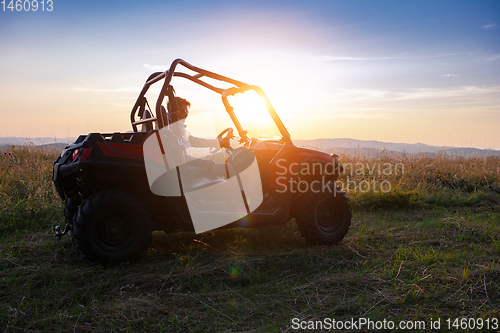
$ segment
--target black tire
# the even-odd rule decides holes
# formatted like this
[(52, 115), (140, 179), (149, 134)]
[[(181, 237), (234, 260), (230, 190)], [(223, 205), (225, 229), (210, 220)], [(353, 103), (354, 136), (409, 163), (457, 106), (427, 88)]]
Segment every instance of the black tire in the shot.
[(74, 219), (74, 218), (78, 211), (78, 207), (79, 207), (81, 203), (81, 199), (80, 195), (77, 195), (72, 197), (68, 197), (65, 201), (64, 211), (65, 223), (67, 226), (68, 224), (71, 231)]
[(297, 207), (296, 220), (299, 230), (308, 243), (317, 244), (334, 244), (340, 242), (347, 233), (350, 226), (352, 215), (352, 210), (346, 194), (339, 186), (331, 186), (332, 192), (318, 193), (309, 192), (302, 195)]
[(91, 196), (82, 203), (74, 220), (73, 229), (73, 243), (80, 257), (91, 262), (107, 264), (136, 261), (148, 249), (152, 236), (152, 228), (151, 215), (143, 203), (135, 196), (119, 191), (110, 190), (100, 192)]

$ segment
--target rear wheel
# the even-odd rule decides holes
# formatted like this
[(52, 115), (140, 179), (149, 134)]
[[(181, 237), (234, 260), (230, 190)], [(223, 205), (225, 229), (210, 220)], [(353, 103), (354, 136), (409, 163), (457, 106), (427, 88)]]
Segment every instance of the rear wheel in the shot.
[(321, 244), (333, 244), (341, 241), (347, 233), (351, 222), (352, 212), (350, 204), (345, 192), (338, 186), (331, 186), (332, 192), (318, 193), (311, 192), (301, 195), (302, 199), (297, 208), (299, 210), (296, 215), (296, 220), (299, 230), (308, 243)]
[(136, 260), (148, 249), (152, 236), (152, 225), (150, 213), (142, 202), (134, 196), (124, 192), (116, 191), (103, 191), (91, 196), (82, 203), (74, 220), (73, 229), (73, 242), (78, 253), (81, 257), (89, 261), (110, 264)]

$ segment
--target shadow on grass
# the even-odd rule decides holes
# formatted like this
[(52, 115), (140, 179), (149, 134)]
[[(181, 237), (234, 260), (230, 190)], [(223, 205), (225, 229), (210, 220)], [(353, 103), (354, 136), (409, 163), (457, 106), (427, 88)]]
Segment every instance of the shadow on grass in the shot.
[(167, 254), (171, 253), (182, 254), (188, 253), (207, 254), (251, 254), (281, 252), (306, 246), (305, 240), (301, 236), (294, 221), (293, 220), (283, 225), (267, 226), (259, 228), (237, 228), (205, 232), (201, 234), (196, 234), (193, 232), (182, 232), (167, 234), (160, 232), (155, 232), (154, 236), (149, 252), (156, 254)]

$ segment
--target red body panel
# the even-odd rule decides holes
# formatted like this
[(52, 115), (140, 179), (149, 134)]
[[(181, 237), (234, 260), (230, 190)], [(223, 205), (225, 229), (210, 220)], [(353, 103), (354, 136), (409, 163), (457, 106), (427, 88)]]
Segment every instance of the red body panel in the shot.
[[(143, 158), (143, 145), (135, 145), (109, 142), (105, 144), (104, 142), (96, 142), (97, 145), (104, 155), (109, 156), (123, 158), (135, 159), (142, 160)], [(125, 154), (119, 154), (123, 152)]]
[[(329, 154), (287, 144), (285, 145), (281, 144), (280, 150), (270, 162), (269, 165), (269, 183), (272, 188), (282, 189), (285, 187), (278, 182), (278, 178), (283, 177), (287, 179), (298, 170), (301, 164), (307, 161), (312, 162), (328, 163), (333, 164), (333, 159)], [(262, 144), (255, 148), (256, 153), (262, 149), (270, 149)]]

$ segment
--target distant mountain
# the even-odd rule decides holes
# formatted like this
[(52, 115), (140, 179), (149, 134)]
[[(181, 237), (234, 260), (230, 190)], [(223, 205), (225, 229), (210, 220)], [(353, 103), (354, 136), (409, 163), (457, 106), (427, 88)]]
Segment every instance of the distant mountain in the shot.
[[(56, 152), (60, 153), (67, 145), (67, 143), (53, 143), (55, 144), (34, 145), (16, 145), (16, 147), (25, 147), (31, 150), (35, 151)], [(12, 145), (0, 145), (0, 152), (8, 152), (12, 150)]]
[(66, 138), (44, 137), (29, 138), (27, 137), (0, 137), (0, 146), (17, 145), (41, 145), (48, 144), (65, 143), (65, 144), (73, 142), (76, 140), (76, 137)]
[(369, 140), (360, 140), (344, 138), (334, 139), (295, 140), (292, 141), (297, 145), (300, 146), (315, 148), (324, 151), (337, 153), (345, 151), (351, 152), (356, 151), (369, 155), (377, 154), (383, 151), (392, 152), (414, 154), (441, 155), (472, 157), (500, 156), (500, 150), (471, 148), (463, 148), (447, 146), (436, 146), (419, 143), (415, 144), (399, 143), (392, 143)]
[[(436, 146), (419, 143), (415, 144), (382, 142), (371, 140), (361, 140), (345, 138), (321, 138), (323, 139), (303, 140), (292, 140), (298, 146), (308, 147), (328, 152), (334, 152), (338, 154), (345, 152), (353, 153), (354, 152), (366, 155), (376, 155), (383, 151), (388, 152), (397, 153), (456, 156), (471, 157), (500, 156), (500, 150), (471, 148), (464, 148), (448, 146)], [(4, 150), (9, 148), (13, 145), (37, 146), (41, 148), (60, 150), (67, 144), (74, 142), (77, 138), (65, 138), (43, 137), (32, 138), (18, 137), (0, 137), (0, 147)]]
[(64, 147), (68, 144), (75, 141), (77, 138), (64, 138), (42, 137), (35, 138), (17, 137), (0, 137), (0, 151), (6, 152), (10, 150), (12, 146), (21, 146), (29, 148), (51, 152), (61, 152)]

